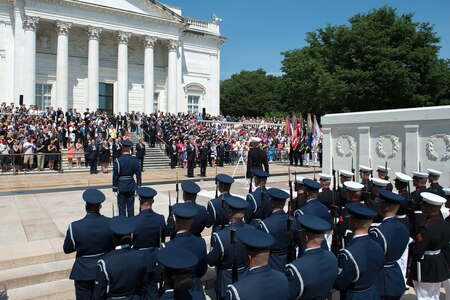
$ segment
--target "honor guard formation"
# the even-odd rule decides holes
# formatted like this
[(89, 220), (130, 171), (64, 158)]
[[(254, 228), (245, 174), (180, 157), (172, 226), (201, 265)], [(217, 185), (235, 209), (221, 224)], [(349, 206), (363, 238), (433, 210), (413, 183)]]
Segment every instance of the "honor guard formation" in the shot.
[[(201, 280), (209, 268), (215, 268), (215, 299), (330, 299), (339, 292), (341, 299), (400, 299), (408, 288), (413, 288), (418, 299), (439, 299), (441, 286), (450, 296), (450, 227), (449, 223), (450, 189), (439, 185), (440, 170), (427, 169), (427, 173), (413, 171), (411, 176), (396, 171), (393, 181), (388, 177), (388, 166), (376, 166), (377, 177), (372, 177), (373, 169), (362, 164), (359, 168), (361, 182), (355, 182), (355, 170), (333, 170), (331, 174), (319, 174), (319, 181), (302, 177), (290, 172), (286, 190), (266, 187), (270, 177), (266, 157), (258, 152), (258, 140), (254, 138), (255, 147), (249, 154), (248, 176), (250, 183), (246, 199), (230, 194), (233, 178), (222, 173), (215, 176), (216, 194), (205, 207), (196, 203), (197, 194), (202, 190), (194, 181), (181, 181), (181, 202), (178, 179), (176, 183), (176, 199), (173, 205), (169, 193), (169, 215), (167, 220), (151, 208), (158, 199), (157, 191), (149, 187), (141, 187), (140, 164), (135, 157), (124, 155), (114, 161), (113, 190), (117, 196), (119, 215), (111, 218), (101, 215), (101, 208), (106, 196), (98, 190), (88, 189), (83, 194), (86, 210), (86, 217), (69, 225), (63, 247), (65, 253), (77, 252), (70, 278), (74, 281), (77, 299), (207, 299)], [(207, 241), (201, 236), (205, 228), (212, 228), (211, 238)], [(139, 214), (134, 216), (134, 194), (139, 198)], [(124, 154), (133, 146), (125, 140), (122, 147)]]

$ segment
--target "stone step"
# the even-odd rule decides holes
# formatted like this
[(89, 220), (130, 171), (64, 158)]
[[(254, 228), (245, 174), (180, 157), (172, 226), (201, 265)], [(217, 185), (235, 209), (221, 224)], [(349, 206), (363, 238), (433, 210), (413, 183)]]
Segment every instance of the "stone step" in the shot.
[(65, 254), (62, 249), (63, 242), (63, 238), (54, 238), (56, 239), (39, 240), (0, 246), (0, 271), (30, 265), (57, 261), (70, 259), (75, 257), (75, 254)]
[(40, 299), (55, 300), (71, 300), (75, 298), (74, 282), (67, 278), (41, 283), (26, 286), (18, 288), (11, 289), (7, 291), (7, 295), (8, 299), (13, 300), (36, 300)]
[(4, 287), (8, 290), (46, 282), (48, 282), (68, 278), (75, 259), (70, 259), (30, 265), (0, 271), (0, 281)]

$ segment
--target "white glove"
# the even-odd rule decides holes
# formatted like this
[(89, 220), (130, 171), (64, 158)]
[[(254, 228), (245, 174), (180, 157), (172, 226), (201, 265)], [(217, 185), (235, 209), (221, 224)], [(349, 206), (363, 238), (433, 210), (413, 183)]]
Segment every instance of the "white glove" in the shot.
[(114, 195), (117, 197), (118, 196), (118, 192), (114, 192)]

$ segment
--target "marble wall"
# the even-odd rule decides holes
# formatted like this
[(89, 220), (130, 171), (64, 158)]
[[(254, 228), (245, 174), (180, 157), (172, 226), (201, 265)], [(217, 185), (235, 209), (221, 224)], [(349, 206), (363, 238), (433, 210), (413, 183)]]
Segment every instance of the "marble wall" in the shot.
[[(323, 172), (331, 174), (334, 161), (334, 170), (342, 169), (351, 170), (353, 160), (354, 169), (358, 170), (358, 165), (366, 165), (374, 168), (378, 165), (384, 165), (387, 161), (391, 178), (395, 177), (394, 172), (398, 171), (403, 172), (411, 176), (411, 171), (419, 171), (426, 172), (427, 167), (443, 172), (439, 183), (445, 187), (450, 187), (450, 106), (432, 107), (375, 111), (324, 115), (321, 120), (324, 137), (323, 142)], [(359, 174), (356, 174), (356, 179), (359, 180)]]

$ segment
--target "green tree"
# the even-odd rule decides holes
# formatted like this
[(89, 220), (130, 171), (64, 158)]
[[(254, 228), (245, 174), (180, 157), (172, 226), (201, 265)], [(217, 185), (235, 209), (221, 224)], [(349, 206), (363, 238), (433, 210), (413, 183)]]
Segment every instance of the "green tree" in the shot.
[(243, 115), (248, 116), (269, 116), (281, 111), (281, 93), (280, 88), (281, 78), (273, 75), (267, 75), (264, 70), (260, 69), (254, 71), (242, 71), (221, 82), (221, 92), (220, 96), (221, 102), (221, 110), (222, 114), (227, 115), (239, 116)]
[(430, 24), (412, 22), (413, 14), (397, 15), (396, 10), (389, 7), (384, 7), (365, 14), (357, 14), (349, 19), (350, 25), (331, 26), (308, 33), (306, 40), (309, 45), (303, 48), (283, 52), (282, 70), (284, 74), (282, 80), (283, 97), (288, 110), (307, 111), (320, 115), (327, 113), (411, 107), (448, 104), (449, 100), (450, 73), (449, 62), (438, 58), (439, 40)]

